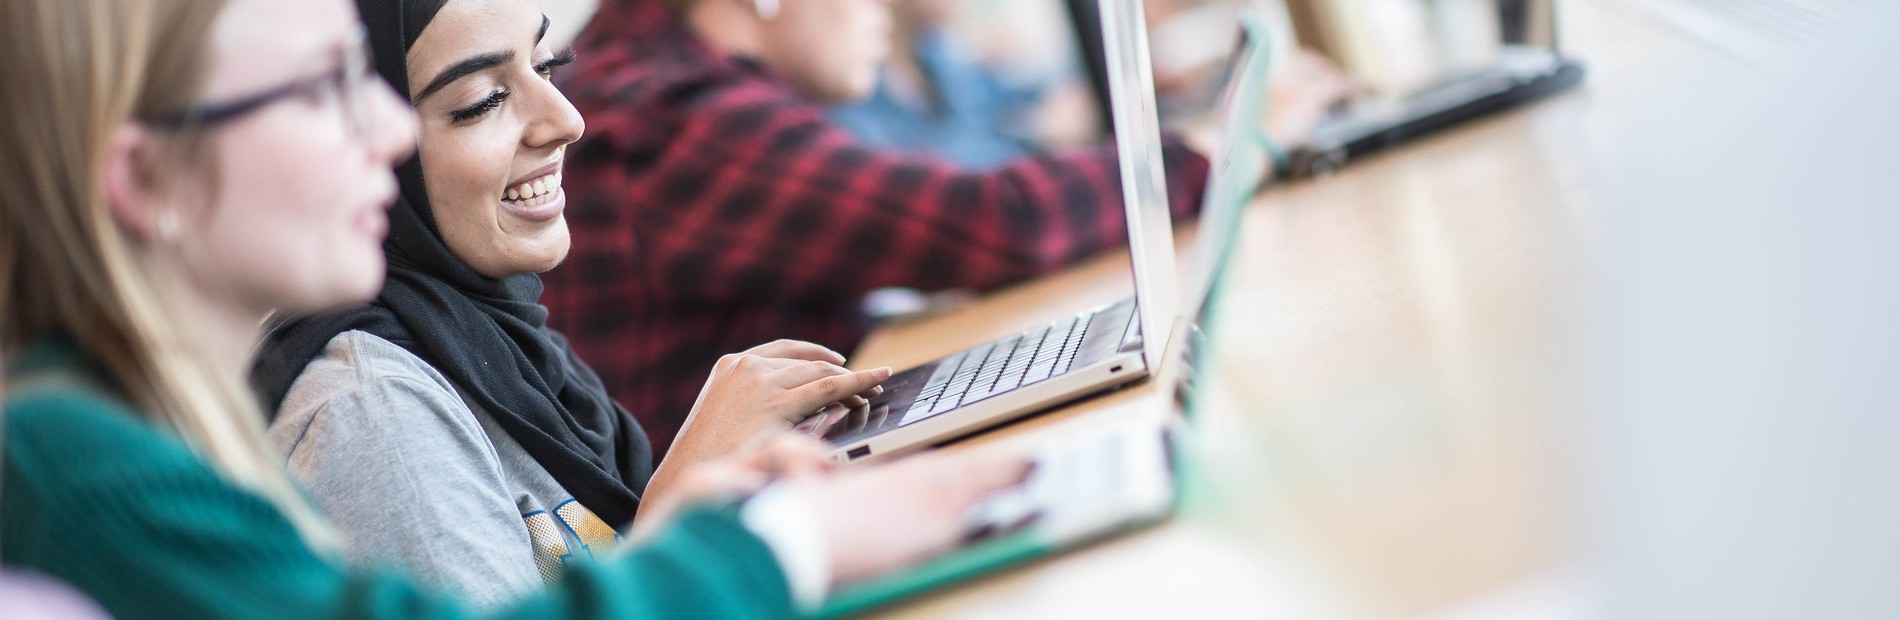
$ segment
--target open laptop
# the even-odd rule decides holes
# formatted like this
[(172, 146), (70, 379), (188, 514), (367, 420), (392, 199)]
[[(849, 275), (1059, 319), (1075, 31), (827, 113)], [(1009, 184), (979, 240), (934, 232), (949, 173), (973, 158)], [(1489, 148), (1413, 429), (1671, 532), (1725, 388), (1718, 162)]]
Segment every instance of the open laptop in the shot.
[[(969, 537), (957, 551), (916, 568), (863, 583), (849, 584), (831, 595), (817, 617), (849, 616), (943, 587), (1162, 522), (1177, 511), (1186, 478), (1194, 468), (1183, 466), (1192, 446), (1182, 417), (1164, 411), (1157, 415), (1120, 418), (1105, 424), (1078, 424), (1037, 448), (1035, 467), (1023, 485), (989, 497), (967, 516)], [(1210, 302), (1233, 247), (1234, 233), (1268, 156), (1262, 143), (1251, 137), (1259, 132), (1257, 111), (1264, 97), (1267, 51), (1259, 20), (1249, 19), (1236, 70), (1224, 90), (1226, 142), (1213, 160), (1199, 233), (1190, 259), (1193, 263), (1178, 307), (1183, 326), (1197, 326), (1210, 315)], [(1176, 329), (1177, 339), (1190, 338), (1198, 329)], [(1133, 8), (1140, 0), (1101, 0)], [(1176, 379), (1185, 382), (1193, 375), (1191, 366)], [(1185, 341), (1169, 348), (1186, 354)]]
[(1101, 0), (1101, 22), (1108, 73), (1135, 287), (1134, 298), (1078, 313), (1020, 333), (958, 352), (935, 362), (895, 373), (884, 385), (884, 393), (868, 405), (852, 409), (836, 407), (801, 424), (800, 429), (819, 434), (833, 445), (835, 457), (849, 461), (887, 455), (946, 441), (1071, 400), (1139, 380), (1158, 368), (1175, 319), (1174, 252), (1160, 135), (1144, 20), (1140, 0)]
[(1495, 38), (1495, 52), (1476, 66), (1439, 68), (1419, 87), (1400, 92), (1364, 97), (1342, 108), (1315, 129), (1311, 145), (1292, 155), (1294, 174), (1325, 174), (1354, 159), (1391, 146), (1528, 102), (1562, 92), (1581, 83), (1585, 72), (1579, 63), (1563, 54), (1558, 42), (1557, 11), (1554, 0), (1500, 0), (1495, 2), (1498, 24), (1496, 30), (1444, 35)]
[[(1341, 106), (1316, 127), (1308, 145), (1292, 152), (1285, 175), (1293, 177), (1326, 174), (1355, 159), (1395, 145), (1564, 91), (1582, 82), (1583, 66), (1564, 54), (1559, 44), (1556, 1), (1546, 0), (1331, 2), (1324, 0), (1283, 0), (1290, 27), (1302, 46), (1319, 51), (1356, 77), (1381, 89)], [(1066, 0), (1098, 100), (1106, 101), (1106, 67), (1096, 61), (1105, 42), (1093, 35), (1097, 13), (1091, 0)], [(1447, 59), (1426, 59), (1434, 49), (1457, 49)], [(1250, 0), (1229, 0), (1212, 4), (1247, 5)], [(1472, 11), (1482, 12), (1479, 23), (1471, 23)]]

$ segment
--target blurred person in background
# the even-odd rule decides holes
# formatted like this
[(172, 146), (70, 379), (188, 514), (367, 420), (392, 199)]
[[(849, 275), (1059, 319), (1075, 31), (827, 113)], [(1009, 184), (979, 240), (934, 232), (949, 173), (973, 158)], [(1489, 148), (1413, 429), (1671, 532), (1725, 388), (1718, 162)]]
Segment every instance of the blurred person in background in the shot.
[[(0, 451), (0, 566), (63, 580), (119, 618), (463, 617), (467, 602), (419, 585), (398, 571), (350, 566), (338, 558), (346, 542), (308, 501), (270, 447), (244, 372), (265, 315), (273, 310), (306, 312), (371, 298), (385, 277), (381, 245), (399, 187), (390, 169), (412, 153), (416, 119), (383, 83), (367, 76), (359, 23), (345, 2), (24, 0), (0, 4), (0, 47), (11, 60), (0, 72), (11, 87), (0, 93), (0, 176), (13, 190), (0, 200), (0, 342), (7, 342), (4, 450)], [(611, 558), (574, 561), (558, 586), (508, 603), (513, 617), (784, 616), (823, 597), (826, 587), (901, 567), (948, 546), (961, 535), (962, 511), (985, 491), (1020, 477), (1018, 463), (930, 455), (882, 467), (824, 473), (811, 450), (783, 440), (702, 468), (675, 510), (647, 523), (644, 541)], [(759, 488), (774, 472), (782, 477), (745, 501), (721, 499)]]
[(986, 66), (949, 31), (949, 24), (962, 0), (893, 0), (892, 56), (880, 71), (876, 86), (869, 97), (829, 108), (829, 119), (867, 145), (896, 151), (933, 154), (972, 170), (993, 168), (1035, 152), (1037, 145), (1026, 130), (1043, 93), (1032, 84), (1013, 84)]
[[(1093, 98), (1063, 4), (1054, 0), (973, 7), (973, 0), (895, 0), (891, 3), (893, 54), (879, 72), (877, 85), (866, 99), (829, 106), (828, 117), (865, 144), (895, 151), (933, 154), (973, 170), (992, 168), (1024, 156), (1103, 140), (1105, 113)], [(1241, 16), (1253, 3), (1233, 0), (1149, 0), (1142, 5), (1149, 29), (1159, 111), (1164, 127), (1194, 128), (1219, 102), (1234, 52), (1240, 46)], [(1318, 120), (1290, 112), (1323, 113), (1342, 90), (1356, 92), (1361, 89), (1328, 60), (1311, 50), (1297, 50), (1275, 71), (1272, 92), (1280, 95), (1280, 113), (1267, 115), (1274, 132), (1296, 143)], [(1322, 101), (1292, 101), (1315, 96)]]
[[(574, 247), (565, 265), (544, 275), (551, 325), (570, 336), (577, 352), (595, 366), (610, 392), (640, 420), (656, 446), (666, 446), (678, 432), (696, 397), (693, 376), (726, 352), (784, 336), (850, 351), (872, 326), (861, 306), (867, 292), (886, 287), (991, 289), (1045, 273), (1126, 242), (1116, 150), (1109, 144), (1015, 159), (989, 170), (972, 171), (935, 155), (896, 152), (865, 143), (826, 120), (824, 105), (860, 100), (870, 93), (891, 42), (891, 20), (885, 0), (603, 0), (593, 21), (576, 39), (577, 61), (558, 81), (592, 127), (576, 145), (563, 180), (571, 195)], [(1195, 214), (1208, 162), (1183, 140), (1169, 137), (1164, 146), (1170, 204), (1177, 219)], [(1345, 92), (1297, 100), (1324, 109)], [(1275, 138), (1293, 144), (1304, 130)], [(1297, 118), (1319, 116), (1288, 109)]]

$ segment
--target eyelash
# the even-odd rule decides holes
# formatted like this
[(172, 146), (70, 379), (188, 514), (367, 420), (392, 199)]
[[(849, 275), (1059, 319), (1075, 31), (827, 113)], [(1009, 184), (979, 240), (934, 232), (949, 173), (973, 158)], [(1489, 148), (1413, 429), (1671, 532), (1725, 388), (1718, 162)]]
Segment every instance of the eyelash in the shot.
[(499, 107), (510, 95), (509, 91), (502, 89), (496, 89), (483, 99), (472, 105), (452, 112), (451, 119), (455, 122), (462, 122), (478, 118)]
[[(499, 107), (510, 95), (509, 90), (497, 89), (483, 99), (467, 107), (451, 112), (451, 119), (455, 122), (464, 122), (478, 118)], [(555, 57), (537, 64), (534, 68), (537, 74), (546, 79), (551, 79), (555, 68), (569, 64), (575, 60), (575, 53), (571, 49)]]
[(556, 68), (572, 63), (576, 59), (575, 52), (570, 49), (548, 60), (536, 65), (536, 72), (546, 78), (551, 78)]

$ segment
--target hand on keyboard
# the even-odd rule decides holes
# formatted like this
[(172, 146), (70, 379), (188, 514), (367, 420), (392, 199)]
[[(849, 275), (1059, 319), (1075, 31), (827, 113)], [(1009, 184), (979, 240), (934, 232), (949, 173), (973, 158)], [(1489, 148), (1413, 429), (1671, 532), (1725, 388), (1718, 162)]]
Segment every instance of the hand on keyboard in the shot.
[(799, 341), (781, 340), (721, 358), (708, 380), (673, 445), (648, 486), (661, 492), (694, 463), (724, 457), (767, 431), (783, 431), (833, 402), (865, 402), (883, 392), (879, 385), (890, 377), (891, 369), (881, 368), (853, 372), (842, 367), (844, 356), (818, 345)]

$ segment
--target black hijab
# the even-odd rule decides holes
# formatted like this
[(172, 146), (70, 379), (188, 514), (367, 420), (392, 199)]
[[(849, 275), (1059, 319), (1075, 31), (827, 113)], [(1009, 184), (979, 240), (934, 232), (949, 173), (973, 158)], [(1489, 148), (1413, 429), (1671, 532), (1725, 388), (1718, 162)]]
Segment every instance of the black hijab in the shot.
[[(274, 418), (293, 382), (335, 336), (350, 330), (363, 330), (409, 351), (439, 371), (490, 416), (574, 497), (608, 524), (631, 521), (652, 470), (651, 448), (636, 421), (609, 397), (597, 375), (579, 360), (561, 335), (546, 328), (546, 309), (537, 303), (543, 289), (538, 275), (526, 274), (498, 280), (484, 277), (449, 252), (433, 219), (418, 157), (397, 167), (401, 196), (389, 213), (389, 233), (383, 244), (388, 264), (387, 281), (373, 304), (293, 319), (277, 325), (266, 337), (251, 378), (267, 413)], [(380, 74), (408, 98), (406, 52), (446, 0), (357, 0)]]

